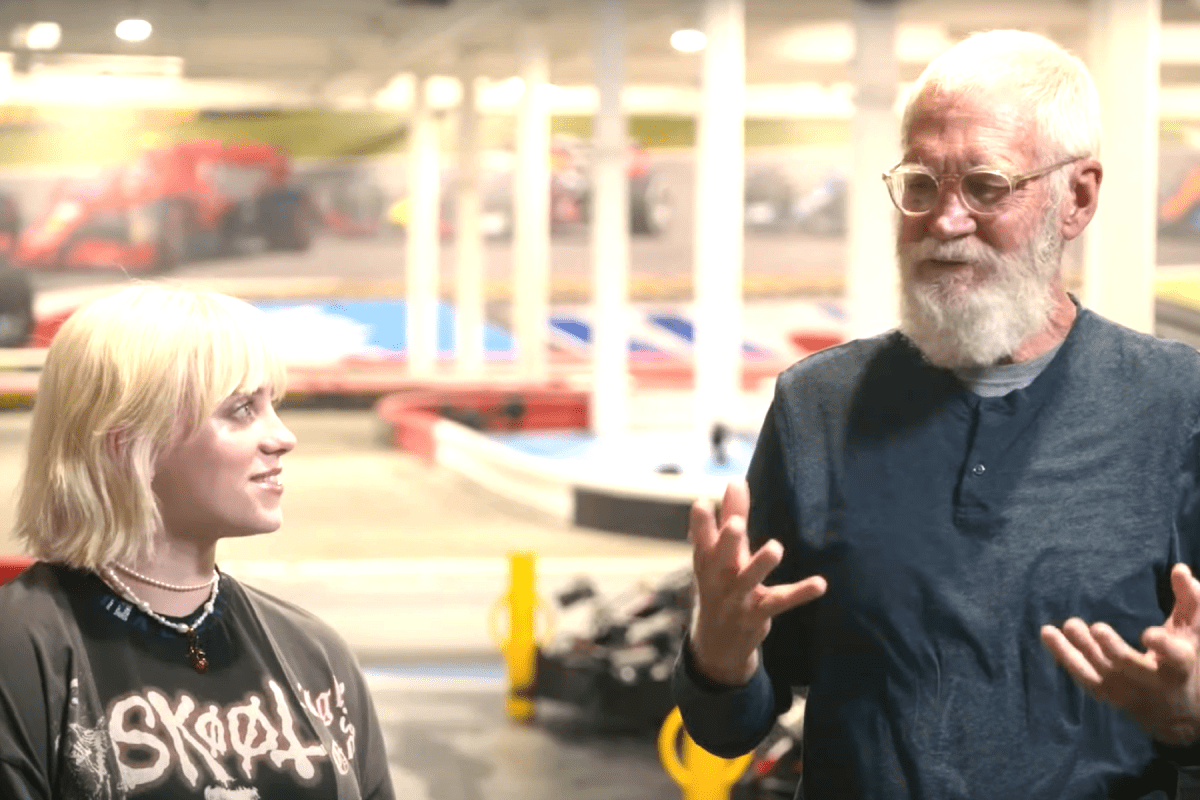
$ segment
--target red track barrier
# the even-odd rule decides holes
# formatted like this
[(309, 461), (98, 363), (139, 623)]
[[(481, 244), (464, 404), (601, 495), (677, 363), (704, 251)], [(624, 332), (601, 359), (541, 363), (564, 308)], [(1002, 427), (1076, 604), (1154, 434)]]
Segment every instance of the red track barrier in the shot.
[(435, 457), (435, 443), (432, 430), (435, 421), (444, 417), (481, 430), (511, 430), (588, 429), (590, 395), (584, 391), (564, 388), (476, 385), (415, 390), (387, 395), (376, 404), (376, 413), (392, 426), (393, 442), (398, 448), (417, 453), (432, 462)]
[(34, 560), (26, 557), (16, 556), (5, 556), (0, 558), (0, 584), (6, 583), (14, 579), (34, 563)]

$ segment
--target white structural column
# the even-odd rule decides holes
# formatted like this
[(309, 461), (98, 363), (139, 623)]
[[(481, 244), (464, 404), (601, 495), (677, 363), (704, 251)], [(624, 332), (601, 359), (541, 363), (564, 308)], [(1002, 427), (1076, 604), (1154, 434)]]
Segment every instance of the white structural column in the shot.
[(1161, 24), (1160, 0), (1092, 0), (1092, 39), (1091, 68), (1099, 90), (1104, 138), (1101, 157), (1105, 168), (1098, 212), (1088, 229), (1085, 240), (1083, 303), (1123, 325), (1148, 333), (1154, 330), (1154, 288), (1157, 220), (1159, 52)]
[(8, 102), (12, 94), (13, 74), (13, 62), (14, 58), (12, 53), (0, 53), (0, 102)]
[(891, 2), (857, 0), (854, 5), (855, 54), (853, 64), (855, 87), (855, 111), (852, 123), (851, 173), (849, 177), (847, 204), (847, 258), (845, 270), (846, 301), (851, 337), (868, 336), (895, 327), (899, 316), (899, 277), (895, 258), (894, 209), (880, 175), (898, 159), (900, 131), (895, 108), (899, 75), (895, 50), (896, 32), (895, 8)]
[(625, 75), (624, 0), (599, 0), (595, 66), (595, 79), (598, 91), (598, 108), (595, 120), (591, 236), (594, 299), (593, 382), (591, 394), (591, 427), (596, 436), (609, 436), (623, 433), (628, 427), (628, 353), (626, 324), (628, 296), (630, 209), (627, 172), (626, 119), (621, 106), (621, 93)]
[(550, 126), (547, 90), (548, 76), (548, 57), (540, 26), (531, 20), (523, 28), (520, 46), (520, 71), (524, 89), (517, 111), (516, 135), (516, 166), (514, 178), (513, 319), (520, 378), (532, 381), (544, 381), (548, 376), (548, 349)]
[(473, 59), (467, 55), (461, 59), (460, 80), (462, 90), (457, 121), (456, 238), (455, 294), (456, 316), (455, 342), (456, 356), (456, 371), (462, 377), (478, 377), (484, 370), (484, 255), (480, 219), (481, 208), (479, 135), (480, 117), (477, 106), (477, 75)]
[(417, 74), (414, 78), (413, 102), (409, 134), (407, 247), (406, 262), (406, 345), (409, 374), (415, 377), (428, 377), (434, 372), (437, 358), (437, 322), (439, 247), (439, 154), (435, 122), (428, 102), (427, 79)]
[(694, 428), (699, 442), (708, 442), (708, 431), (715, 422), (733, 423), (741, 395), (742, 281), (743, 276), (745, 43), (744, 0), (704, 0), (704, 31), (708, 40), (703, 56), (700, 114), (697, 120), (695, 254)]

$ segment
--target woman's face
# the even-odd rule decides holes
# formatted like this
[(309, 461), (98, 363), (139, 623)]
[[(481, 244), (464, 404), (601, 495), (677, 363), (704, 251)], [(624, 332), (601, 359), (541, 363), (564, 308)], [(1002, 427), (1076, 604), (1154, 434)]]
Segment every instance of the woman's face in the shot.
[(216, 410), (192, 435), (174, 444), (158, 462), (152, 487), (159, 502), (166, 535), (170, 538), (214, 541), (219, 538), (273, 532), (282, 525), (282, 456), (294, 448), (296, 439), (276, 414), (268, 387), (261, 387), (251, 394), (234, 394), (224, 400)]

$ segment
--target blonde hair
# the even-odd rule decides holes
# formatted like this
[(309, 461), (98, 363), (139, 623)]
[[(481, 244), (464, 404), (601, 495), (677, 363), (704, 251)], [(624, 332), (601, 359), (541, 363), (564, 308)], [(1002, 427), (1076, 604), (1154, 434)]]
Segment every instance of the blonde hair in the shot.
[(262, 313), (243, 301), (223, 295), (141, 283), (91, 302), (72, 314), (52, 341), (39, 382), (14, 532), (35, 558), (93, 570), (115, 560), (127, 560), (149, 551), (152, 536), (162, 522), (151, 484), (159, 458), (175, 442), (192, 435), (229, 395), (269, 386), (276, 401), (284, 394), (286, 379), (284, 363), (268, 336)]
[(950, 95), (977, 95), (997, 87), (1010, 87), (1032, 108), (1043, 158), (1053, 160), (1073, 156), (1099, 156), (1102, 134), (1098, 92), (1088, 70), (1078, 58), (1048, 38), (1028, 32), (1012, 30), (996, 30), (971, 35), (934, 59), (918, 78), (907, 98), (903, 118), (903, 146), (907, 146), (915, 106), (922, 96), (934, 92)]

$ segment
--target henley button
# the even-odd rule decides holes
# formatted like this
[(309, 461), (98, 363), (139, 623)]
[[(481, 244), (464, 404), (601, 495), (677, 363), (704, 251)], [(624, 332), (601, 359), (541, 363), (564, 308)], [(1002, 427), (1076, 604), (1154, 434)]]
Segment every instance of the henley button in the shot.
[(983, 475), (986, 470), (984, 464), (978, 462), (972, 469), (972, 473), (977, 476)]

